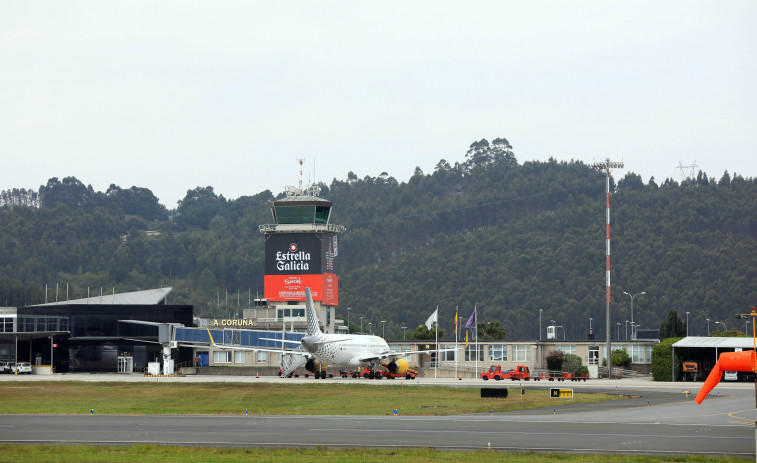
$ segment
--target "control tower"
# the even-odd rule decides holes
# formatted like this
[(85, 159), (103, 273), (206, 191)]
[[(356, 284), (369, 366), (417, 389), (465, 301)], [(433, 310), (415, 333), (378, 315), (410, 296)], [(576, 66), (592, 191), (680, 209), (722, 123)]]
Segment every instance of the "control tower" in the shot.
[(338, 304), (338, 276), (336, 266), (336, 259), (338, 255), (338, 235), (345, 230), (344, 226), (330, 224), (332, 202), (318, 196), (321, 189), (315, 186), (300, 188), (287, 187), (286, 197), (273, 202), (271, 208), (274, 224), (259, 225), (260, 232), (265, 234), (265, 261), (264, 296), (269, 307), (275, 310), (276, 318), (287, 325), (301, 325), (305, 320), (305, 288), (310, 287), (318, 316), (325, 333), (336, 333), (336, 308)]

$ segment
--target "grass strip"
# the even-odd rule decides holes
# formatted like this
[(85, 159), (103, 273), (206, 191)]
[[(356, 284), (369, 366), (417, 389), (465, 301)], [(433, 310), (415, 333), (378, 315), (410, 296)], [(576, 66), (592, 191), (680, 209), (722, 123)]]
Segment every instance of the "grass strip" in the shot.
[(481, 398), (479, 388), (440, 387), (428, 386), (396, 386), (378, 387), (371, 385), (348, 384), (210, 383), (166, 383), (155, 382), (137, 383), (115, 382), (52, 381), (48, 382), (0, 382), (0, 414), (85, 414), (93, 410), (97, 414), (143, 415), (147, 414), (198, 415), (237, 415), (246, 412), (251, 415), (392, 415), (396, 409), (399, 415), (424, 416), (498, 412), (611, 400), (629, 396), (583, 393), (576, 393), (573, 399), (550, 399), (548, 390), (526, 389), (523, 396), (520, 388), (512, 389), (508, 399)]
[(335, 449), (319, 448), (297, 449), (253, 449), (186, 447), (143, 445), (128, 446), (44, 445), (0, 445), (0, 453), (5, 461), (60, 463), (69, 462), (96, 463), (175, 462), (220, 463), (244, 461), (267, 462), (311, 461), (348, 462), (384, 462), (389, 458), (411, 463), (444, 462), (456, 463), (460, 461), (473, 462), (499, 462), (505, 459), (510, 463), (543, 463), (566, 462), (611, 463), (738, 463), (754, 460), (746, 458), (690, 456), (652, 456), (592, 454), (586, 455), (569, 454), (505, 453), (491, 450), (477, 451), (438, 451), (426, 448), (394, 450), (376, 449)]

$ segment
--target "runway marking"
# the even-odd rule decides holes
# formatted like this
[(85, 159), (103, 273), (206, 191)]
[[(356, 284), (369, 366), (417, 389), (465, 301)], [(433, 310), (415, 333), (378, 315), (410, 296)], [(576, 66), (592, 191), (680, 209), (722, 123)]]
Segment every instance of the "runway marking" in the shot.
[[(474, 431), (456, 430), (419, 430), (415, 429), (412, 431), (417, 433), (440, 434), (449, 434), (458, 435), (462, 434), (481, 435), (529, 435), (570, 436), (577, 435), (584, 436), (587, 432), (578, 430), (574, 432), (552, 432), (516, 431), (486, 431), (478, 430)], [(619, 436), (630, 437), (635, 439), (652, 437), (653, 438), (690, 438), (720, 440), (725, 439), (732, 441), (740, 438), (731, 436), (719, 436), (721, 437), (684, 434), (671, 434), (667, 433), (663, 434), (636, 434), (630, 435), (627, 433), (592, 433), (593, 436), (615, 437)], [(329, 432), (352, 433), (402, 433), (407, 431), (403, 429), (371, 430), (357, 430), (353, 428), (321, 428), (310, 428), (307, 432)], [(751, 436), (743, 439), (751, 441)]]

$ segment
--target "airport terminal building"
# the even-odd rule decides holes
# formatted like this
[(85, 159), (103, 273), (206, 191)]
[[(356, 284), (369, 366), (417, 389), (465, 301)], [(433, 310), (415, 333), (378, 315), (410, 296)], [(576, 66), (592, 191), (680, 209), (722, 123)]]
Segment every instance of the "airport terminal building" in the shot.
[[(117, 372), (119, 367), (119, 358), (130, 358), (135, 368), (140, 368), (161, 357), (161, 346), (159, 342), (157, 328), (158, 324), (172, 324), (192, 326), (194, 308), (190, 305), (170, 305), (165, 302), (172, 288), (155, 289), (21, 307), (0, 307), (0, 360), (14, 362), (30, 362), (37, 373), (52, 372)], [(178, 348), (174, 355), (178, 363), (192, 361), (192, 348)]]

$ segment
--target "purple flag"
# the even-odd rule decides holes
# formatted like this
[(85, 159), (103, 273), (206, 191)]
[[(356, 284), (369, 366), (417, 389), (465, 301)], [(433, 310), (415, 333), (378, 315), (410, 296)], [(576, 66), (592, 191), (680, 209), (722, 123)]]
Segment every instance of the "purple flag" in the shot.
[(470, 316), (465, 326), (465, 328), (470, 328), (475, 325), (477, 321), (476, 318), (476, 308), (474, 308), (474, 310)]

